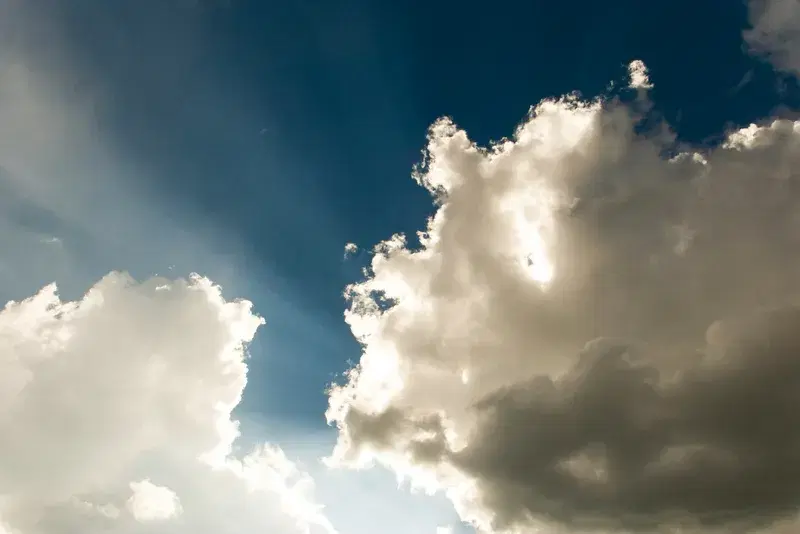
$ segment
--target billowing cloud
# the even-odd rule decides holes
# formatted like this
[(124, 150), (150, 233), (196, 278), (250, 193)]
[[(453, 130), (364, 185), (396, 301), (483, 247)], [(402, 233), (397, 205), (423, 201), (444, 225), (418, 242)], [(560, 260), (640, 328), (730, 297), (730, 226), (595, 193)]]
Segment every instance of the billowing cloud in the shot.
[(188, 280), (151, 279), (139, 284), (123, 273), (110, 273), (77, 302), (62, 302), (51, 285), (25, 301), (9, 303), (0, 313), (0, 477), (0, 521), (8, 532), (23, 534), (81, 533), (99, 531), (130, 534), (138, 532), (177, 533), (272, 532), (328, 534), (335, 532), (313, 500), (313, 481), (274, 446), (263, 445), (242, 458), (231, 452), (239, 431), (230, 413), (239, 402), (246, 383), (246, 348), (262, 321), (245, 301), (225, 301), (216, 285), (198, 275)]
[(602, 99), (584, 101), (571, 97), (539, 103), (511, 138), (486, 149), (477, 146), (447, 118), (431, 127), (425, 160), (415, 176), (439, 205), (414, 249), (398, 234), (377, 247), (368, 278), (347, 288), (351, 304), (345, 318), (364, 348), (361, 360), (342, 385), (332, 388), (328, 416), (341, 432), (331, 463), (354, 466), (377, 460), (423, 486), (447, 492), (464, 518), (487, 532), (529, 532), (534, 525), (566, 531), (646, 532), (670, 529), (744, 532), (791, 521), (800, 506), (800, 421), (796, 410), (800, 379), (800, 122), (775, 119), (731, 133), (720, 147), (680, 148), (665, 126), (639, 131), (641, 106)]
[(749, 16), (751, 28), (744, 32), (745, 40), (755, 54), (761, 55), (768, 59), (777, 69), (800, 75), (800, 0), (749, 0)]
[(170, 519), (182, 513), (180, 501), (176, 494), (168, 488), (155, 485), (147, 479), (137, 482), (131, 482), (130, 487), (133, 493), (127, 502), (127, 508), (137, 521), (157, 521)]

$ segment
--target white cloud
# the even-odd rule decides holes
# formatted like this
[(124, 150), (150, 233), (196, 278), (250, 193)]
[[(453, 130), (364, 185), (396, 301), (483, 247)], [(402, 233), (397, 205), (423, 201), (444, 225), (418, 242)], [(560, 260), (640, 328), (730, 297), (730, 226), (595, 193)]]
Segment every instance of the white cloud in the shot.
[[(139, 285), (120, 273), (100, 280), (80, 303), (61, 302), (50, 285), (32, 299), (0, 311), (0, 528), (16, 534), (179, 532), (244, 532), (257, 531), (322, 534), (335, 531), (314, 501), (314, 481), (275, 446), (260, 446), (244, 457), (227, 455), (238, 431), (230, 415), (243, 391), (247, 366), (238, 346), (249, 341), (259, 322), (246, 302), (225, 302), (204, 278), (187, 281), (153, 278)], [(237, 236), (220, 234), (213, 220), (147, 191), (146, 183), (157, 183), (145, 161), (134, 161), (114, 136), (108, 118), (116, 113), (103, 84), (75, 57), (58, 18), (30, 3), (7, 2), (0, 7), (0, 243), (0, 299), (22, 298), (54, 279), (66, 295), (80, 295), (98, 276), (119, 264), (139, 273), (200, 269), (230, 283), (248, 284), (247, 271), (236, 264)], [(145, 481), (164, 491), (131, 493), (133, 485)], [(162, 520), (139, 523), (148, 511)], [(176, 495), (172, 514), (164, 490)], [(212, 450), (216, 453), (199, 461), (197, 455)], [(226, 255), (214, 250), (224, 240)]]
[[(638, 113), (616, 101), (581, 102), (572, 97), (538, 104), (511, 139), (489, 149), (478, 148), (450, 120), (440, 120), (430, 130), (426, 164), (415, 177), (440, 203), (415, 251), (398, 235), (377, 247), (368, 279), (349, 288), (352, 304), (345, 316), (364, 353), (345, 383), (331, 391), (329, 417), (341, 431), (331, 462), (342, 466), (365, 465), (375, 459), (424, 487), (446, 491), (464, 518), (488, 532), (546, 527), (554, 532), (591, 530), (640, 532), (669, 528), (751, 531), (794, 516), (800, 495), (799, 428), (795, 399), (800, 385), (800, 280), (800, 174), (800, 122), (772, 120), (730, 134), (723, 147), (688, 149), (667, 160), (663, 155), (673, 136), (634, 133)], [(527, 258), (552, 267), (553, 277), (540, 277)]]
[(79, 302), (62, 302), (51, 285), (26, 301), (9, 303), (0, 314), (0, 488), (0, 517), (9, 530), (21, 534), (52, 534), (103, 531), (110, 532), (210, 533), (270, 531), (323, 534), (336, 532), (313, 501), (314, 482), (275, 447), (263, 446), (241, 459), (230, 452), (239, 430), (230, 413), (240, 400), (246, 381), (245, 347), (261, 323), (248, 301), (227, 301), (210, 281), (197, 275), (188, 281), (154, 278), (139, 284), (123, 273), (111, 273), (95, 285)]
[(147, 479), (137, 482), (131, 482), (130, 486), (132, 493), (126, 504), (129, 511), (135, 519), (142, 522), (167, 520), (183, 513), (179, 497), (169, 488), (155, 485)]
[(752, 28), (744, 32), (744, 37), (754, 54), (764, 56), (778, 69), (796, 74), (800, 74), (800, 2), (796, 0), (749, 0), (749, 17)]
[(636, 89), (650, 89), (654, 86), (650, 82), (648, 70), (643, 61), (639, 60), (634, 60), (629, 63), (628, 70), (630, 80), (629, 83), (630, 87)]
[(354, 243), (347, 243), (344, 248), (344, 258), (346, 259), (354, 255), (359, 251), (358, 246)]

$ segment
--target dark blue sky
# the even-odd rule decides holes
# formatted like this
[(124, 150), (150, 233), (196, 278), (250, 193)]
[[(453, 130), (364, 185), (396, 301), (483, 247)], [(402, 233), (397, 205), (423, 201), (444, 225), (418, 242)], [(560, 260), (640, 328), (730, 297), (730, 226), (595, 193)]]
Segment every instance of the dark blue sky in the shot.
[(685, 140), (710, 143), (728, 126), (746, 124), (798, 99), (793, 86), (744, 51), (740, 35), (747, 22), (746, 4), (737, 0), (673, 0), (598, 2), (333, 1), (161, 0), (130, 1), (40, 0), (48, 19), (40, 31), (58, 33), (60, 46), (44, 53), (55, 66), (63, 57), (79, 67), (63, 74), (64, 91), (102, 95), (94, 104), (97, 131), (143, 169), (137, 186), (162, 200), (165, 214), (177, 203), (223, 235), (237, 235), (235, 243), (207, 235), (215, 254), (234, 257), (246, 272), (232, 290), (253, 300), (268, 322), (253, 350), (252, 378), (243, 409), (271, 419), (319, 429), (325, 405), (324, 386), (359, 354), (342, 319), (344, 285), (357, 279), (367, 254), (343, 262), (343, 246), (348, 241), (369, 247), (394, 233), (419, 230), (432, 207), (429, 198), (409, 177), (413, 165), (419, 161), (427, 127), (439, 116), (450, 115), (480, 143), (510, 135), (529, 107), (544, 98), (577, 90), (589, 96), (601, 93), (611, 80), (620, 80), (630, 59), (642, 59), (650, 69), (656, 108)]

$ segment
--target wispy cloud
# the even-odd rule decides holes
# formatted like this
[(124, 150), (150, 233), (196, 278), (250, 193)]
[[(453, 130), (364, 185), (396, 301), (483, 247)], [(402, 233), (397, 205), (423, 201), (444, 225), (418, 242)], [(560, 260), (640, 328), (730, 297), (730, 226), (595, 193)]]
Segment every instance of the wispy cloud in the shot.
[(800, 74), (800, 4), (795, 0), (750, 0), (748, 4), (749, 10), (749, 19), (752, 27), (744, 32), (744, 38), (753, 53), (765, 57), (776, 69), (789, 72), (795, 75)]

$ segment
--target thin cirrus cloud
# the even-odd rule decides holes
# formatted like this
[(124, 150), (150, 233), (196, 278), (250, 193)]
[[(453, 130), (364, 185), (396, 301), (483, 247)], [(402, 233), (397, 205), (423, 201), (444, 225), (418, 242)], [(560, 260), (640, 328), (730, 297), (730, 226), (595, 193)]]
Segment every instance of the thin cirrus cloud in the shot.
[(439, 205), (414, 249), (399, 234), (378, 245), (368, 276), (346, 290), (351, 303), (345, 319), (363, 346), (363, 357), (344, 382), (331, 389), (328, 418), (340, 431), (330, 465), (355, 468), (377, 461), (423, 488), (447, 494), (463, 518), (483, 532), (666, 532), (751, 532), (792, 530), (800, 501), (800, 424), (796, 408), (800, 383), (800, 281), (800, 203), (800, 122), (775, 118), (729, 133), (721, 146), (680, 147), (666, 125), (641, 129), (648, 112), (647, 92), (651, 84), (644, 64), (635, 60), (629, 70), (636, 101), (571, 96), (540, 102), (509, 139), (488, 148), (478, 147), (448, 118), (431, 126), (425, 160), (415, 177)]

